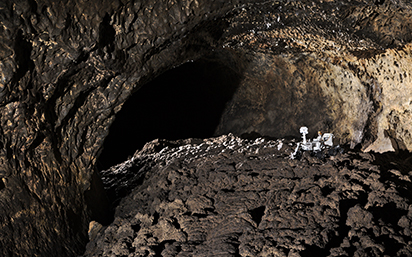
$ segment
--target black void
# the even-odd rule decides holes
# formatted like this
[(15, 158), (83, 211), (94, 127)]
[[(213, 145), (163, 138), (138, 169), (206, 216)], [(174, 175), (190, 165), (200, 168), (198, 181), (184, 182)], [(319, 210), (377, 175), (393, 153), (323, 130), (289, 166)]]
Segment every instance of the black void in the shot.
[(141, 149), (145, 143), (157, 138), (172, 140), (188, 138), (207, 138), (213, 136), (219, 123), (226, 104), (232, 97), (236, 90), (242, 76), (230, 66), (219, 60), (204, 58), (193, 62), (188, 62), (164, 73), (149, 83), (145, 85), (127, 100), (110, 128), (109, 134), (105, 140), (104, 147), (97, 164), (99, 169), (103, 170), (122, 162), (134, 154), (136, 150)]

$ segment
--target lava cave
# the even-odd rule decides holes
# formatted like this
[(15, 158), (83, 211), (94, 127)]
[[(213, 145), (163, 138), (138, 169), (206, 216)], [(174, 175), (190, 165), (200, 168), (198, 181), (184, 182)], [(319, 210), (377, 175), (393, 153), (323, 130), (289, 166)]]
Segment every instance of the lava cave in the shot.
[[(311, 1), (222, 0), (148, 1), (116, 0), (91, 1), (2, 0), (0, 7), (0, 256), (311, 256), (412, 256), (412, 122), (412, 4), (406, 0)], [(323, 159), (306, 152), (296, 159), (289, 158), (298, 140), (289, 140), (288, 136), (299, 137), (299, 126), (308, 126), (310, 133), (332, 132), (346, 151)], [(267, 137), (262, 138), (238, 136), (253, 133)]]

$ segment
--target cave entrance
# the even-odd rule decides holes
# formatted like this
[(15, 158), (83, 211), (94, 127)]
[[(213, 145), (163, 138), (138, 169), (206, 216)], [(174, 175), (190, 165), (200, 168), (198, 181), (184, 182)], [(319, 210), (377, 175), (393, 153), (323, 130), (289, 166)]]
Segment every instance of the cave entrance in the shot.
[(137, 150), (142, 148), (145, 143), (157, 138), (172, 140), (188, 138), (207, 138), (215, 135), (215, 130), (219, 123), (226, 104), (233, 96), (240, 82), (241, 74), (228, 64), (227, 60), (223, 61), (215, 58), (203, 58), (196, 61), (186, 63), (164, 73), (145, 85), (127, 100), (120, 111), (116, 114), (116, 118), (104, 143), (104, 148), (98, 159), (97, 165), (100, 170), (106, 169), (116, 164), (123, 162)]

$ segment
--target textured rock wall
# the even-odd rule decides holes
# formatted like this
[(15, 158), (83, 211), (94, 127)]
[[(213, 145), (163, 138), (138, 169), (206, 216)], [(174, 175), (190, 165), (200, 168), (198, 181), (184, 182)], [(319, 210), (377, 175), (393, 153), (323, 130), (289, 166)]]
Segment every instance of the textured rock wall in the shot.
[[(362, 144), (364, 150), (380, 152), (391, 151), (396, 149), (411, 150), (410, 118), (411, 98), (412, 93), (410, 77), (411, 49), (412, 45), (407, 44), (401, 49), (389, 49), (382, 53), (378, 53), (367, 59), (348, 54), (340, 56), (337, 62), (332, 61), (336, 56), (320, 56), (314, 53), (275, 55), (269, 53), (263, 54), (255, 54), (250, 61), (238, 91), (224, 113), (216, 134), (222, 134), (232, 132), (240, 134), (245, 133), (257, 132), (263, 135), (280, 137), (289, 136), (296, 136), (300, 126), (305, 125), (309, 127), (312, 132), (321, 131), (333, 131), (341, 143)], [(369, 132), (368, 136), (374, 138), (364, 141), (364, 135)]]
[(412, 45), (408, 44), (404, 48), (397, 50), (394, 49), (388, 50), (372, 59), (362, 60), (361, 64), (364, 68), (365, 73), (369, 75), (369, 78), (373, 80), (375, 87), (379, 87), (378, 102), (380, 106), (380, 113), (376, 116), (377, 136), (377, 140), (365, 150), (370, 150), (381, 151), (387, 149), (380, 149), (381, 146), (387, 145), (388, 139), (391, 139), (393, 146), (403, 149), (412, 150), (411, 123), (410, 115), (412, 106), (411, 68), (411, 55)]
[[(277, 109), (292, 101), (297, 104), (283, 111), (299, 121), (305, 121), (306, 110), (318, 119), (310, 122), (311, 129), (326, 128), (336, 131), (344, 142), (362, 143), (365, 149), (379, 150), (388, 144), (388, 137), (401, 148), (411, 149), (409, 93), (409, 45), (411, 38), (411, 5), (405, 1), (281, 1), (275, 2), (253, 1), (194, 1), (64, 1), (28, 0), (16, 2), (7, 0), (0, 3), (0, 176), (0, 249), (2, 255), (71, 255), (81, 252), (86, 241), (87, 226), (94, 211), (86, 208), (85, 191), (94, 200), (90, 187), (99, 183), (92, 181), (95, 163), (114, 117), (126, 100), (144, 84), (162, 72), (189, 59), (195, 59), (212, 50), (233, 51), (238, 57), (234, 67), (246, 69), (236, 102), (228, 106), (228, 113), (235, 113), (233, 121), (224, 116), (220, 132), (231, 127), (241, 113), (246, 117), (239, 133), (253, 131), (271, 134), (274, 125), (285, 134), (288, 129), (275, 120), (291, 125), (290, 129), (294, 129), (298, 122), (292, 123)], [(255, 104), (239, 112), (238, 103)], [(326, 112), (319, 114), (314, 107)]]
[[(283, 4), (277, 2), (245, 7), (232, 17), (224, 46), (235, 50), (244, 58), (242, 62), (245, 66), (244, 77), (239, 90), (225, 112), (216, 134), (257, 132), (263, 135), (278, 137), (296, 136), (300, 126), (307, 125), (314, 134), (318, 131), (332, 131), (342, 143), (350, 143), (352, 147), (360, 143), (363, 150), (382, 152), (403, 149), (411, 150), (410, 121), (411, 85), (410, 76), (411, 51), (410, 36), (410, 6), (401, 3), (395, 4), (389, 1), (382, 4), (368, 5), (358, 2), (352, 4), (344, 3), (321, 3), (290, 2)], [(249, 15), (253, 10), (256, 15)]]
[(217, 133), (225, 133), (232, 132), (240, 134), (245, 133), (257, 132), (263, 135), (279, 137), (292, 136), (299, 137), (299, 128), (303, 125), (308, 126), (313, 135), (318, 131), (331, 131), (344, 143), (351, 142), (355, 144), (361, 143), (365, 127), (372, 109), (372, 102), (369, 98), (368, 90), (353, 72), (341, 66), (320, 59), (314, 55), (310, 54), (298, 56), (294, 55), (278, 56), (256, 56), (252, 62), (245, 78), (233, 100), (223, 117)]
[(43, 1), (1, 1), (0, 6), (0, 61), (0, 114), (0, 156), (2, 188), (0, 192), (0, 255), (49, 256), (70, 256), (81, 252), (87, 240), (87, 229), (90, 213), (86, 208), (83, 193), (89, 189), (96, 159), (112, 121), (126, 99), (144, 83), (157, 74), (188, 59), (193, 59), (214, 44), (219, 34), (220, 26), (215, 19), (225, 14), (237, 1)]

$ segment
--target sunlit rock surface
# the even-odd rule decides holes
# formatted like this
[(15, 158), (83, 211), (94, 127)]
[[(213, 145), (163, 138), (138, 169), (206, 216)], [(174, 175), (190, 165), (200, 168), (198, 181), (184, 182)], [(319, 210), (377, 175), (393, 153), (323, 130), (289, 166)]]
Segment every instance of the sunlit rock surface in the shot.
[[(298, 159), (289, 159), (297, 143), (285, 140), (271, 140), (260, 138), (249, 140), (229, 135), (210, 139), (173, 142), (155, 140), (149, 143), (130, 159), (102, 173), (106, 188), (114, 199), (121, 199), (116, 209), (114, 222), (106, 227), (98, 227), (98, 233), (90, 233), (91, 240), (84, 256), (410, 256), (412, 252), (411, 222), (412, 218), (411, 192), (412, 188), (410, 165), (412, 159), (399, 161), (389, 154), (384, 155), (365, 153), (336, 151), (320, 159), (305, 151)], [(124, 197), (125, 192), (131, 193)]]
[[(126, 1), (97, 1), (5, 0), (0, 3), (0, 239), (0, 256), (71, 256), (84, 253), (90, 221), (110, 223), (110, 212), (96, 166), (110, 127), (124, 104), (146, 84), (165, 72), (189, 61), (204, 60), (213, 56), (214, 61), (231, 68), (239, 81), (235, 91), (226, 104), (215, 130), (216, 135), (230, 133), (258, 133), (271, 137), (297, 136), (299, 126), (306, 125), (313, 134), (318, 130), (332, 132), (345, 144), (368, 151), (411, 150), (410, 107), (411, 21), (412, 9), (409, 1), (348, 1), (256, 1), (242, 0)], [(103, 151), (119, 151), (114, 147)], [(144, 137), (137, 129), (136, 135)], [(127, 144), (127, 139), (117, 145)]]

